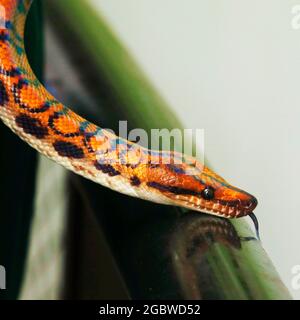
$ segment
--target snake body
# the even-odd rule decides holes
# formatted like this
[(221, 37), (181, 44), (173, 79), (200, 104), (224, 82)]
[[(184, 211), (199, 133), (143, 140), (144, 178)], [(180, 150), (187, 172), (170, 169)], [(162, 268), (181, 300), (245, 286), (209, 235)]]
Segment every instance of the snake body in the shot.
[[(27, 60), (24, 45), (24, 28), (26, 17), (33, 0), (0, 0), (0, 4), (5, 12), (5, 25), (0, 31), (0, 116), (3, 122), (17, 135), (40, 153), (78, 174), (104, 186), (125, 194), (163, 204), (185, 207), (194, 210), (228, 218), (240, 217), (250, 214), (257, 205), (257, 200), (250, 194), (231, 185), (218, 175), (195, 159), (176, 152), (152, 151), (141, 146), (121, 138), (108, 131), (103, 129), (84, 119), (55, 99), (36, 78)], [(175, 159), (183, 159), (183, 163), (177, 163)], [(166, 157), (170, 159), (169, 163), (165, 162)]]

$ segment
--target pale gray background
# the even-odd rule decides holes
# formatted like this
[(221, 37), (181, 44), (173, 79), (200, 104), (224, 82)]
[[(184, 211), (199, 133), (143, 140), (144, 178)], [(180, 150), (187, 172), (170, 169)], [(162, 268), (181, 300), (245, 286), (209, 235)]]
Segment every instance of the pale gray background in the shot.
[(278, 0), (128, 0), (90, 0), (105, 16), (163, 95), (183, 122), (186, 128), (204, 128), (206, 136), (205, 145), (207, 158), (214, 169), (234, 184), (254, 193), (259, 198), (259, 206), (255, 212), (260, 220), (263, 245), (271, 257), (281, 276), (295, 298), (300, 298), (300, 290), (296, 290), (291, 287), (292, 274), (290, 269), (295, 265), (300, 264), (300, 253), (298, 249), (300, 242), (299, 176), (300, 170), (300, 111), (299, 107), (300, 65), (300, 30), (294, 30), (291, 25), (292, 16), (291, 11), (300, 1)]

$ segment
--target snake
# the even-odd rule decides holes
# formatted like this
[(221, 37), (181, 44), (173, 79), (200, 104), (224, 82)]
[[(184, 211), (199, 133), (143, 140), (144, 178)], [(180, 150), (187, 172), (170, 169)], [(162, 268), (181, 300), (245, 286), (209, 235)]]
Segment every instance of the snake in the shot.
[(24, 40), (25, 22), (33, 0), (0, 0), (1, 17), (2, 25), (0, 31), (0, 118), (14, 133), (41, 154), (79, 175), (118, 192), (131, 196), (161, 204), (176, 206), (225, 218), (235, 218), (250, 216), (258, 227), (257, 221), (253, 211), (257, 205), (257, 199), (247, 192), (232, 185), (219, 175), (195, 158), (176, 151), (152, 150), (118, 136), (109, 130), (100, 127), (85, 119), (60, 102), (51, 94), (47, 90), (37, 78), (31, 68), (26, 55)]

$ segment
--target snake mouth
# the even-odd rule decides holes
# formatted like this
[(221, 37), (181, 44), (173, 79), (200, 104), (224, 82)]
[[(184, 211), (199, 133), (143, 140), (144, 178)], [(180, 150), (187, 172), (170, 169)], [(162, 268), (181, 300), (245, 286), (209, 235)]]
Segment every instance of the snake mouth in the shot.
[(242, 217), (249, 216), (253, 222), (255, 227), (257, 239), (260, 240), (259, 231), (259, 224), (257, 219), (253, 211), (258, 203), (256, 198), (252, 196), (246, 201), (237, 200), (225, 202), (224, 200), (219, 200), (207, 201), (197, 197), (193, 196), (188, 198), (186, 197), (179, 199), (178, 195), (176, 201), (180, 206), (182, 206), (192, 210), (207, 214), (229, 219)]
[(187, 197), (181, 196), (177, 196), (176, 200), (180, 205), (192, 210), (209, 214), (225, 218), (238, 218), (246, 216), (250, 214), (254, 209), (257, 205), (257, 200), (253, 197), (246, 201), (242, 201), (238, 199), (233, 201), (227, 201), (215, 199), (210, 201), (205, 200), (201, 198), (194, 196)]

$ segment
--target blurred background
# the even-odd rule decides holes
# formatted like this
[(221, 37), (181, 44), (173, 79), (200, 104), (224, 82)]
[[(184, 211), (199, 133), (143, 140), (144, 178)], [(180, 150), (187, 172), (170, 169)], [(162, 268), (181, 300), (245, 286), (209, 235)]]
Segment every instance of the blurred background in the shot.
[(90, 0), (94, 7), (102, 12), (126, 44), (173, 109), (177, 113), (185, 128), (205, 128), (205, 156), (214, 169), (231, 182), (256, 195), (259, 200), (259, 205), (255, 211), (260, 221), (262, 242), (287, 286), (295, 297), (300, 298), (300, 290), (292, 289), (292, 267), (300, 264), (300, 256), (298, 248), (300, 241), (300, 215), (298, 202), (299, 196), (300, 149), (299, 130), (300, 110), (299, 106), (300, 42), (300, 30), (292, 29), (292, 8), (300, 2), (294, 1), (267, 0), (263, 1), (215, 0), (205, 1), (191, 0), (185, 1), (163, 0), (129, 0), (125, 2), (114, 0)]
[[(10, 211), (10, 237), (3, 237), (2, 243), (15, 242), (22, 246), (8, 246), (3, 265), (19, 267), (8, 273), (8, 284), (14, 283), (14, 291), (8, 291), (7, 297), (24, 299), (97, 298), (128, 298), (267, 299), (290, 298), (286, 286), (293, 298), (300, 299), (300, 289), (292, 285), (293, 277), (292, 268), (300, 263), (297, 247), (299, 240), (298, 185), (297, 180), (300, 163), (298, 122), (300, 111), (297, 105), (300, 43), (300, 31), (292, 26), (292, 10), (298, 1), (267, 0), (263, 1), (217, 0), (151, 0), (63, 0), (44, 0), (43, 16), (44, 28), (39, 30), (41, 34), (31, 38), (40, 48), (44, 42), (45, 64), (43, 79), (47, 87), (55, 96), (80, 114), (105, 127), (116, 127), (118, 120), (129, 120), (129, 127), (161, 128), (166, 127), (179, 127), (205, 130), (205, 157), (208, 164), (231, 183), (254, 194), (260, 202), (255, 212), (260, 222), (262, 246), (253, 238), (253, 233), (244, 218), (234, 223), (198, 215), (183, 215), (177, 210), (123, 197), (68, 173), (64, 169), (42, 157), (30, 153), (32, 168), (32, 186), (27, 190), (32, 195), (32, 209), (23, 207), (2, 209), (2, 219)], [(36, 1), (35, 15), (41, 17), (41, 1)], [(34, 57), (32, 61), (40, 67), (43, 63)], [(6, 227), (8, 222), (2, 220), (0, 226)], [(32, 30), (37, 30), (37, 25), (27, 27)], [(16, 216), (20, 231), (16, 231)], [(140, 75), (141, 69), (146, 76)]]

